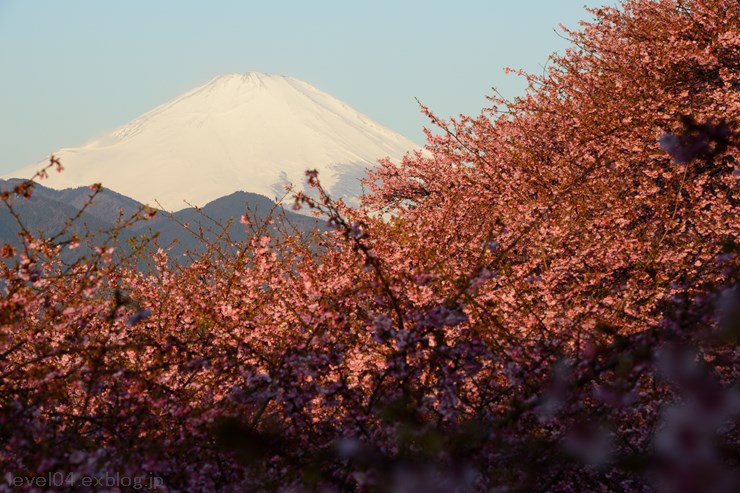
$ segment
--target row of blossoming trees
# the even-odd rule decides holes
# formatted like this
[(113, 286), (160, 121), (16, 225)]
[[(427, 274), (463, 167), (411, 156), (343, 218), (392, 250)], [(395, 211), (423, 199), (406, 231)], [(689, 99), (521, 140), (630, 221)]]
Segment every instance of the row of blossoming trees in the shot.
[[(482, 115), (443, 121), (424, 109), (437, 128), (424, 150), (397, 163), (384, 162), (366, 181), (370, 191), (359, 210), (329, 200), (314, 172), (307, 175), (318, 195), (296, 197), (296, 206), (320, 211), (332, 227), (328, 233), (271, 235), (247, 213), (243, 219), (251, 240), (239, 244), (223, 239), (186, 267), (173, 264), (162, 249), (149, 258), (143, 249), (122, 257), (114, 247), (117, 229), (91, 240), (97, 248), (78, 262), (62, 262), (60, 254), (78, 243), (61, 234), (53, 241), (24, 235), (24, 249), (3, 248), (0, 348), (0, 469), (6, 476), (0, 489), (34, 488), (33, 478), (63, 471), (67, 480), (110, 475), (159, 479), (146, 485), (172, 491), (657, 491), (676, 492), (731, 491), (737, 486), (739, 290), (737, 122), (740, 118), (740, 13), (735, 0), (627, 0), (619, 9), (603, 8), (579, 31), (565, 31), (573, 42), (570, 50), (553, 58), (545, 75), (527, 75), (528, 95), (510, 102), (494, 96)], [(12, 211), (14, 196), (32, 193), (31, 182), (2, 196)]]

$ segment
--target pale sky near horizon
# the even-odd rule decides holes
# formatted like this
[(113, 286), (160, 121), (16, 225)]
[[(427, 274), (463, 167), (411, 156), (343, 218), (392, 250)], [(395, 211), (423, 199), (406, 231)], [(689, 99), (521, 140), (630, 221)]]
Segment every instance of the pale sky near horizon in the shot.
[(583, 6), (614, 5), (616, 0), (380, 0), (360, 2), (332, 0), (280, 1), (129, 0), (122, 2), (103, 2), (92, 0), (0, 0), (0, 174), (41, 160), (61, 147), (77, 147), (221, 73), (254, 71), (285, 74), (307, 81), (381, 123), (421, 144), (426, 120), (419, 112), (415, 96), (442, 117), (480, 113), (493, 86), (509, 98), (523, 93), (523, 83), (516, 76), (503, 74), (505, 66), (539, 72), (552, 52), (564, 50), (569, 44), (555, 33), (560, 23), (575, 28), (579, 20), (590, 18)]

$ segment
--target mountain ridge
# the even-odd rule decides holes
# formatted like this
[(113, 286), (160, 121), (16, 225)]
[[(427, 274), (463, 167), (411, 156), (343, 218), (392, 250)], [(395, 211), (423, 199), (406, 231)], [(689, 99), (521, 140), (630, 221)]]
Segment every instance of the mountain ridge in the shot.
[[(247, 239), (246, 228), (238, 221), (246, 212), (256, 220), (258, 225), (266, 221), (270, 214), (285, 220), (280, 223), (304, 234), (327, 229), (321, 220), (287, 210), (267, 197), (244, 191), (238, 191), (214, 200), (197, 209), (190, 206), (170, 214), (160, 210), (152, 219), (137, 222), (121, 231), (121, 253), (125, 253), (127, 240), (144, 234), (152, 238), (156, 232), (159, 245), (167, 249), (172, 259), (180, 259), (188, 251), (197, 255), (208, 250), (208, 241), (215, 241), (223, 225), (235, 243)], [(9, 199), (14, 209), (29, 232), (48, 238), (54, 236), (63, 228), (66, 221), (75, 216), (90, 199), (92, 192), (84, 187), (55, 190), (37, 182), (29, 199), (18, 197)], [(114, 228), (119, 217), (126, 219), (142, 209), (143, 204), (112, 190), (104, 188), (59, 240), (63, 241), (74, 235), (84, 237), (89, 233), (103, 232)], [(6, 207), (0, 207), (0, 244), (21, 245), (20, 233), (21, 229), (15, 218)], [(83, 255), (89, 251), (83, 246), (76, 250), (65, 250), (63, 256), (68, 262)], [(20, 179), (0, 180), (0, 190), (12, 190)], [(205, 244), (181, 224), (188, 224), (191, 230), (203, 230)]]

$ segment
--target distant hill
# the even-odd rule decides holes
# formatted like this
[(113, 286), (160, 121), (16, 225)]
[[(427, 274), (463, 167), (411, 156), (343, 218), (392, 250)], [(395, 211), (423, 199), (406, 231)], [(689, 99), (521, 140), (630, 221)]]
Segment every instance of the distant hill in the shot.
[[(204, 247), (199, 238), (182, 226), (187, 225), (193, 231), (203, 230), (205, 239), (214, 240), (221, 229), (216, 223), (226, 226), (230, 237), (235, 241), (246, 240), (245, 226), (239, 220), (248, 210), (260, 223), (271, 213), (285, 218), (286, 223), (302, 233), (324, 228), (323, 221), (284, 209), (266, 197), (254, 193), (236, 192), (210, 202), (200, 209), (188, 208), (172, 213), (159, 210), (153, 219), (140, 222), (126, 229), (121, 236), (122, 246), (131, 238), (145, 234), (151, 237), (158, 232), (158, 244), (169, 248), (168, 253), (173, 258), (181, 259), (185, 251), (203, 252)], [(77, 215), (92, 193), (88, 187), (56, 190), (37, 184), (30, 199), (14, 198), (12, 204), (26, 228), (35, 234), (41, 234), (47, 238), (57, 234), (63, 228), (66, 221)], [(63, 238), (112, 229), (120, 217), (129, 217), (142, 207), (142, 203), (105, 188), (95, 200), (75, 222)], [(19, 233), (21, 228), (6, 207), (0, 205), (0, 243), (8, 243), (15, 246), (20, 244)], [(19, 180), (0, 180), (0, 190), (12, 190)], [(68, 260), (85, 253), (84, 246), (77, 252), (65, 254)], [(273, 225), (271, 231), (276, 231)]]
[[(210, 202), (201, 209), (189, 208), (171, 214), (160, 211), (154, 220), (139, 225), (134, 231), (139, 233), (151, 230), (159, 232), (158, 242), (162, 245), (172, 245), (169, 251), (170, 256), (179, 257), (187, 250), (201, 251), (200, 239), (183, 228), (184, 223), (192, 230), (198, 232), (199, 227), (203, 227), (205, 239), (214, 240), (221, 230), (214, 221), (224, 226), (231, 223), (227, 230), (230, 238), (237, 241), (246, 239), (245, 226), (239, 222), (241, 217), (248, 209), (251, 215), (256, 216), (258, 222), (262, 221), (274, 211), (274, 216), (284, 216), (287, 223), (300, 232), (309, 232), (317, 228), (324, 229), (324, 222), (317, 219), (285, 210), (263, 195), (246, 192), (237, 192)], [(268, 229), (273, 233), (277, 230), (273, 226)]]

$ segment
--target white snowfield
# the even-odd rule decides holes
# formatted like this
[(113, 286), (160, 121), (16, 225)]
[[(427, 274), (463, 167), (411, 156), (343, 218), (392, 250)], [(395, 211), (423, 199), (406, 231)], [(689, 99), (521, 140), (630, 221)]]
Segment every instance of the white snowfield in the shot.
[[(258, 193), (274, 199), (284, 196), (284, 183), (293, 183), (298, 190), (306, 188), (305, 170), (317, 169), (322, 183), (334, 197), (354, 202), (361, 192), (359, 178), (382, 157), (400, 159), (406, 152), (420, 148), (414, 142), (382, 126), (333, 97), (294, 77), (254, 73), (220, 75), (204, 85), (154, 109), (112, 132), (79, 148), (65, 148), (55, 153), (65, 168), (63, 173), (50, 172), (43, 185), (58, 189), (88, 185), (101, 181), (104, 186), (144, 203), (174, 211), (187, 207), (186, 202), (199, 206), (239, 190)], [(28, 178), (48, 161), (42, 161), (9, 174), (5, 177)]]

